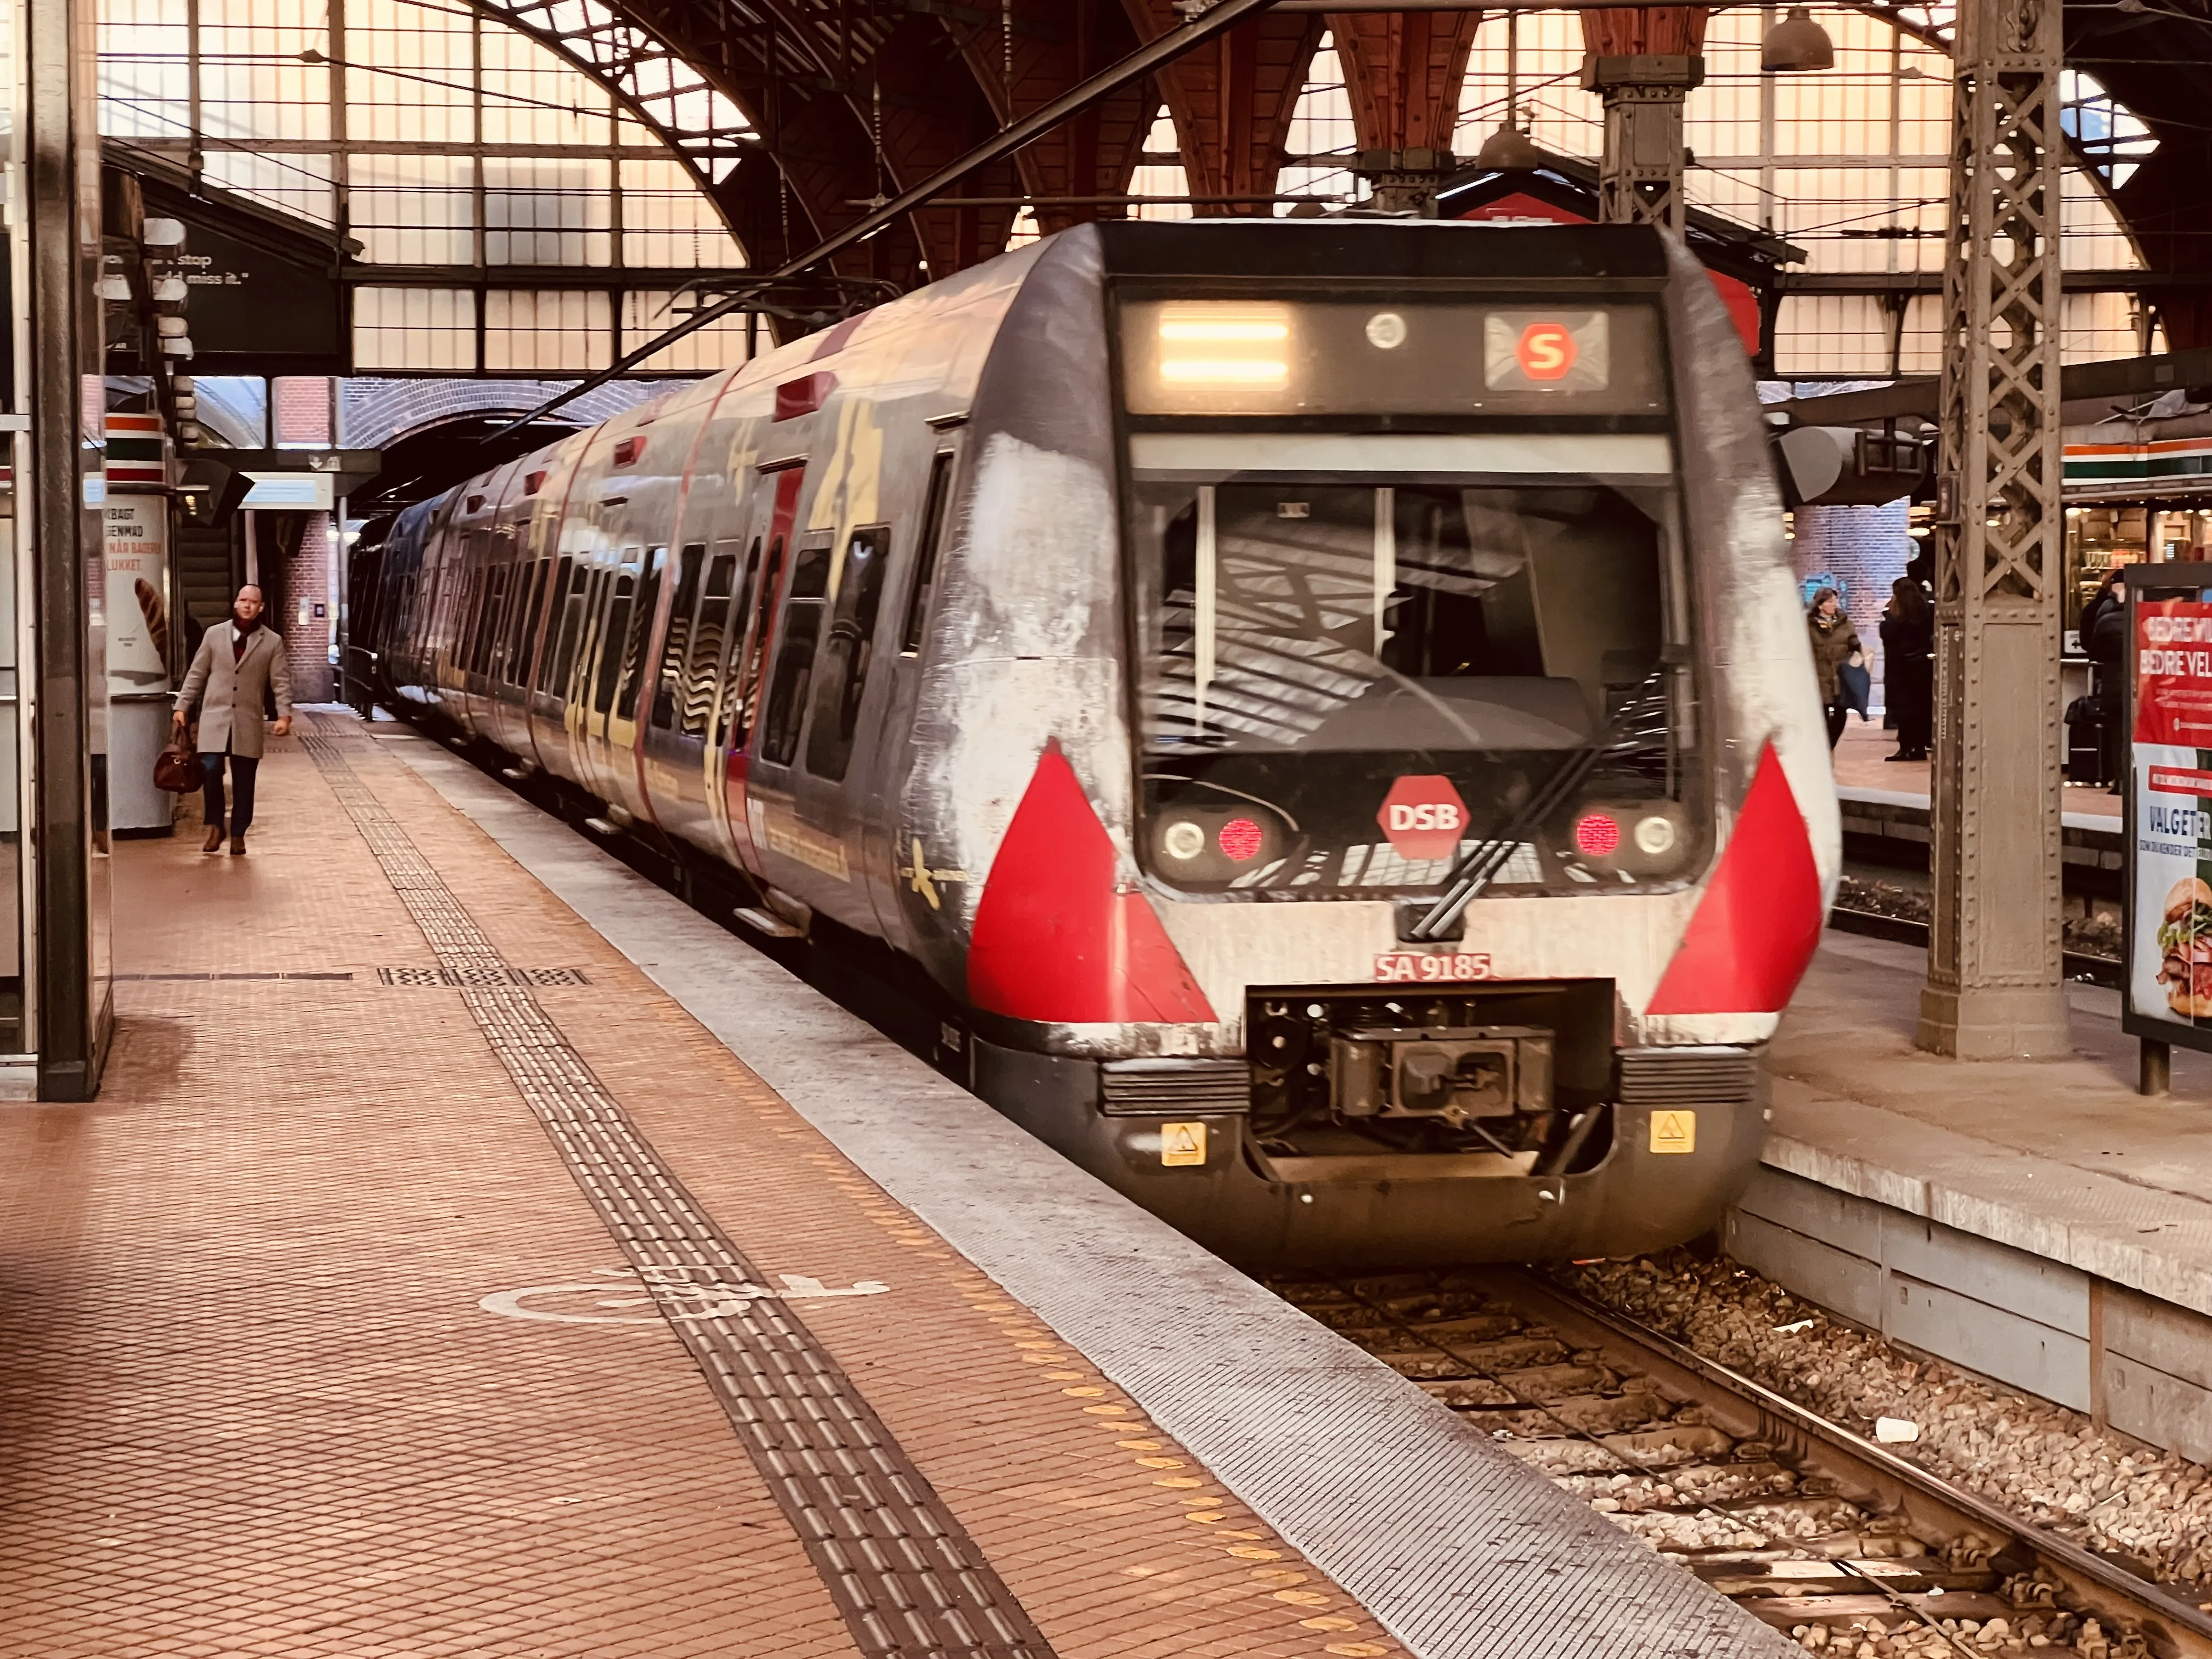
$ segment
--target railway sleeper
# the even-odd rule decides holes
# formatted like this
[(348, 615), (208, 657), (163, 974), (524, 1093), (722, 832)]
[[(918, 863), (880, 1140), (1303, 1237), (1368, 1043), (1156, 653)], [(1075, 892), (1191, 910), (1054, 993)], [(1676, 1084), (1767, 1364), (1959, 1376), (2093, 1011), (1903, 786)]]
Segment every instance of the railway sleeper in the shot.
[[(1277, 1285), (1287, 1297), (1410, 1378), (1493, 1439), (1807, 1649), (1870, 1659), (2023, 1654), (2050, 1659), (2212, 1659), (2212, 1644), (2156, 1604), (2154, 1589), (2084, 1577), (2082, 1562), (2058, 1559), (2024, 1526), (2008, 1535), (1984, 1506), (1855, 1443), (1660, 1339), (1525, 1273), (1455, 1273)], [(1540, 1342), (1551, 1345), (1541, 1364), (1511, 1364)]]

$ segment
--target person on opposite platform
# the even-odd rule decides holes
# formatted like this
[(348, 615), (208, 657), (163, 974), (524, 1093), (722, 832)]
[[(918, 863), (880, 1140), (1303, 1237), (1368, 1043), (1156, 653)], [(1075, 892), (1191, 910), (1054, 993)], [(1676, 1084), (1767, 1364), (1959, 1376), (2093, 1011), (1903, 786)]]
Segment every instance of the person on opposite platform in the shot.
[(1893, 583), (1893, 593), (1881, 623), (1887, 706), (1896, 714), (1899, 750), (1885, 758), (1891, 761), (1926, 761), (1932, 733), (1934, 617), (1927, 592), (1916, 581), (1902, 576)]
[(1807, 615), (1816, 675), (1826, 720), (1828, 740), (1832, 751), (1844, 730), (1851, 704), (1845, 700), (1838, 670), (1862, 653), (1863, 647), (1851, 621), (1841, 610), (1839, 596), (1835, 588), (1823, 586), (1814, 594)]
[(229, 762), (232, 791), (228, 823), (229, 852), (234, 855), (245, 853), (245, 835), (252, 820), (257, 768), (264, 751), (267, 708), (272, 699), (276, 713), (273, 731), (280, 738), (289, 734), (293, 714), (289, 665), (282, 636), (263, 625), (264, 596), (257, 586), (241, 587), (234, 603), (232, 621), (207, 629), (175, 700), (173, 723), (181, 732), (194, 706), (200, 706), (198, 750), (204, 777), (204, 817), (208, 829), (203, 853), (215, 853), (223, 846), (226, 822), (224, 765)]

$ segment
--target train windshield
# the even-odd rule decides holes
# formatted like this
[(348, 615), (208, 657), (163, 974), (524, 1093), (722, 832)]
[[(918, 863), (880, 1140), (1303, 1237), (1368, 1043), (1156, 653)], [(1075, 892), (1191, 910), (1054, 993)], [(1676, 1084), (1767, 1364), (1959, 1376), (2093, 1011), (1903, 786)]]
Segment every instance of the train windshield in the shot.
[(1186, 890), (1417, 890), (1437, 886), (1457, 860), (1489, 841), (1510, 838), (1511, 852), (1493, 885), (1509, 891), (1644, 888), (1688, 879), (1703, 862), (1692, 671), (1670, 439), (1658, 432), (1412, 434), (1224, 432), (1134, 434), (1131, 451), (1145, 861), (1156, 874)]

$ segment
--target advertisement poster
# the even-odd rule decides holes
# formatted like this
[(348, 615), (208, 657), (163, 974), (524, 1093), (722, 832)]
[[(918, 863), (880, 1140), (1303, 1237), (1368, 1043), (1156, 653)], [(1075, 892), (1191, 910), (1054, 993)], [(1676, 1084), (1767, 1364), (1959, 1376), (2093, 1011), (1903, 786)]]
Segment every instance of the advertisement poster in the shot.
[(103, 507), (109, 696), (169, 691), (170, 618), (168, 605), (167, 501), (162, 495), (112, 495)]

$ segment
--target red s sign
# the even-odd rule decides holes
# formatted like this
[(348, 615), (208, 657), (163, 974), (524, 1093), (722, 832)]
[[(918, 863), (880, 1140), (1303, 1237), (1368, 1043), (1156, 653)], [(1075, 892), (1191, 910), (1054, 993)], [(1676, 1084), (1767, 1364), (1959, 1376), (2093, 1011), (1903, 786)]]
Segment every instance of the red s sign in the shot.
[(1575, 363), (1578, 349), (1572, 331), (1563, 323), (1541, 320), (1525, 326), (1519, 337), (1515, 356), (1522, 372), (1532, 381), (1555, 381), (1565, 378)]

